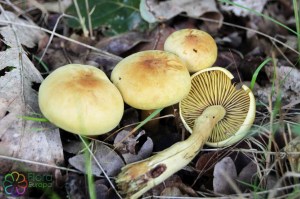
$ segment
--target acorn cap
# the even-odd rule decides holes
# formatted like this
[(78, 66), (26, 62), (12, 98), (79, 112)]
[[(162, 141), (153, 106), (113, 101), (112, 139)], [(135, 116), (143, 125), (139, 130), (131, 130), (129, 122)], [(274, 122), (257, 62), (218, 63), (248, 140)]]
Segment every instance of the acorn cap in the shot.
[(104, 72), (97, 68), (92, 66), (76, 64), (70, 64), (57, 69), (48, 76), (42, 83), (39, 89), (39, 106), (42, 113), (50, 122), (63, 129), (70, 132), (83, 135), (97, 135), (106, 133), (116, 127), (122, 118), (124, 107), (124, 103), (121, 95), (117, 88), (113, 85), (107, 77)]
[(217, 46), (215, 40), (207, 33), (203, 31), (196, 29), (183, 29), (174, 32), (167, 38), (164, 44), (164, 50), (175, 54), (179, 56), (187, 65), (189, 72), (196, 72), (209, 67), (213, 65), (217, 58)]
[(125, 102), (129, 105), (135, 108), (145, 110), (151, 110), (165, 107), (177, 103), (187, 95), (191, 86), (191, 81), (190, 76), (185, 64), (181, 61), (179, 57), (171, 53), (158, 50), (147, 50), (149, 51), (144, 51), (133, 54), (125, 58), (116, 65), (112, 72), (111, 77), (112, 81), (120, 91)]
[(233, 75), (226, 69), (218, 67), (213, 67), (202, 70), (196, 73), (191, 77), (192, 81), (192, 86), (188, 96), (181, 101), (179, 105), (181, 119), (186, 129), (191, 133), (194, 125), (194, 120), (208, 107), (214, 105), (220, 105), (224, 107), (226, 111), (224, 118), (216, 124), (209, 139), (206, 143), (207, 145), (215, 147), (229, 146), (241, 140), (246, 134), (252, 125), (255, 118), (256, 105), (254, 96), (252, 92), (247, 86), (243, 85), (241, 89), (236, 89), (234, 84), (232, 84)]

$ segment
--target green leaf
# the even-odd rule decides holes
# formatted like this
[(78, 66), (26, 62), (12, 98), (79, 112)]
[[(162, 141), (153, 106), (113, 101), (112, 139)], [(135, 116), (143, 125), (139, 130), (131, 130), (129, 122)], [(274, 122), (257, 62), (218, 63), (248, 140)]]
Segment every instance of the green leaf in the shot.
[(250, 89), (253, 90), (255, 83), (259, 73), (264, 66), (273, 59), (269, 58), (268, 58), (262, 63), (261, 63), (255, 71), (252, 77), (251, 83), (250, 85)]
[[(93, 29), (102, 28), (105, 35), (115, 35), (129, 31), (134, 30), (140, 30), (142, 31), (146, 29), (148, 25), (147, 22), (142, 19), (140, 15), (139, 6), (140, 0), (88, 0), (88, 4), (91, 21)], [(81, 16), (83, 17), (87, 28), (88, 28), (88, 18), (85, 0), (77, 0), (77, 1)], [(66, 21), (68, 25), (73, 28), (81, 28), (79, 21), (71, 18)], [(67, 10), (66, 13), (77, 18), (78, 18), (78, 14), (73, 3)]]

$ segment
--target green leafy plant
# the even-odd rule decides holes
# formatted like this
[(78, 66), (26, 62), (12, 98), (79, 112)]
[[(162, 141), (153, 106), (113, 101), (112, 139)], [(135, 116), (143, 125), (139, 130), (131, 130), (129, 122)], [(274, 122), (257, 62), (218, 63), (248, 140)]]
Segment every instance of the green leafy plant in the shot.
[(259, 73), (264, 66), (270, 61), (271, 61), (271, 58), (267, 58), (264, 62), (261, 63), (255, 71), (252, 77), (251, 82), (250, 89), (253, 90), (255, 83)]
[(300, 18), (299, 20), (300, 10), (299, 5), (297, 1), (298, 0), (293, 0), (294, 16), (295, 16), (296, 26), (296, 30), (298, 34), (297, 33), (298, 48), (299, 53), (300, 51)]
[[(134, 30), (145, 30), (148, 26), (147, 22), (142, 19), (140, 15), (139, 6), (140, 1), (138, 0), (126, 1), (128, 0), (113, 0), (109, 1), (105, 0), (87, 0), (89, 1), (82, 0), (78, 0), (74, 3), (67, 9), (67, 14), (78, 17), (78, 20), (72, 19), (68, 19), (67, 22), (68, 25), (73, 28), (80, 28), (84, 27), (86, 33), (88, 26), (90, 30), (90, 25), (94, 29), (98, 28), (102, 28), (105, 35), (116, 35), (127, 31)], [(87, 8), (87, 4), (90, 9)]]

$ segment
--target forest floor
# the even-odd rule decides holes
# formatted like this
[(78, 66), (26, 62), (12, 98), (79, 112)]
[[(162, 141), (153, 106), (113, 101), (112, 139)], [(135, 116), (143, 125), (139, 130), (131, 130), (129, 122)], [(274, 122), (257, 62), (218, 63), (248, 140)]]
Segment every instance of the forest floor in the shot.
[(138, 129), (134, 128), (146, 118), (142, 111), (125, 104), (124, 113), (119, 125), (105, 135), (81, 136), (66, 131), (50, 123), (40, 112), (38, 98), (39, 87), (45, 78), (55, 70), (67, 64), (79, 64), (95, 66), (103, 71), (109, 79), (114, 68), (121, 60), (135, 53), (150, 50), (164, 50), (164, 43), (170, 34), (181, 29), (198, 29), (209, 33), (215, 40), (218, 50), (217, 58), (213, 66), (223, 67), (232, 73), (235, 86), (246, 85), (252, 89), (256, 104), (256, 116), (252, 126), (243, 139), (229, 146), (219, 147), (212, 147), (205, 145), (189, 164), (147, 192), (142, 197), (170, 198), (191, 197), (205, 198), (209, 197), (224, 198), (300, 198), (300, 140), (299, 136), (300, 130), (300, 0), (256, 1), (247, 0), (243, 1), (233, 0), (206, 1), (188, 0), (184, 1), (124, 0), (101, 1), (91, 0), (67, 0), (57, 1), (35, 0), (20, 1), (0, 0), (0, 199), (15, 196), (22, 198), (95, 198), (107, 199), (126, 197), (126, 193), (122, 192), (115, 181), (122, 167), (132, 162), (143, 160), (189, 137), (190, 133), (186, 130), (180, 117), (178, 103), (164, 108), (157, 117)]

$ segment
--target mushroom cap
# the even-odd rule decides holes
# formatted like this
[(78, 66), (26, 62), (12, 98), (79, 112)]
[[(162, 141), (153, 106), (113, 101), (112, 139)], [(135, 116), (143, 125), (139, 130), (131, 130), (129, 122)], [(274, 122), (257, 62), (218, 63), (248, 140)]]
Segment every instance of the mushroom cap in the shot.
[(241, 89), (237, 89), (234, 84), (230, 83), (234, 76), (227, 70), (219, 67), (212, 67), (200, 71), (196, 73), (191, 77), (192, 81), (192, 86), (188, 96), (181, 101), (179, 105), (180, 116), (186, 129), (191, 133), (194, 125), (194, 120), (208, 107), (212, 105), (220, 105), (224, 107), (226, 111), (224, 118), (216, 124), (209, 139), (206, 143), (207, 145), (215, 147), (229, 146), (237, 142), (244, 137), (252, 125), (255, 118), (256, 105), (254, 96), (252, 92), (247, 86), (243, 85)]
[(177, 103), (187, 95), (191, 86), (191, 81), (190, 76), (185, 64), (181, 61), (179, 57), (171, 53), (158, 50), (147, 50), (149, 51), (144, 51), (133, 54), (125, 58), (116, 65), (112, 72), (111, 77), (112, 82), (117, 86), (121, 93), (125, 102), (135, 108), (145, 110), (151, 110), (165, 107)]
[(89, 65), (69, 64), (57, 69), (48, 76), (42, 83), (39, 90), (39, 106), (42, 113), (50, 122), (63, 129), (70, 132), (83, 135), (97, 135), (106, 133), (116, 127), (120, 121), (122, 117), (124, 109), (124, 103), (121, 95), (117, 88), (113, 85), (107, 77), (104, 72), (97, 68)]
[(183, 29), (174, 32), (167, 38), (164, 44), (164, 50), (175, 54), (179, 56), (187, 65), (189, 72), (196, 72), (209, 67), (213, 65), (217, 58), (217, 46), (215, 40), (207, 33), (203, 31), (195, 29)]

